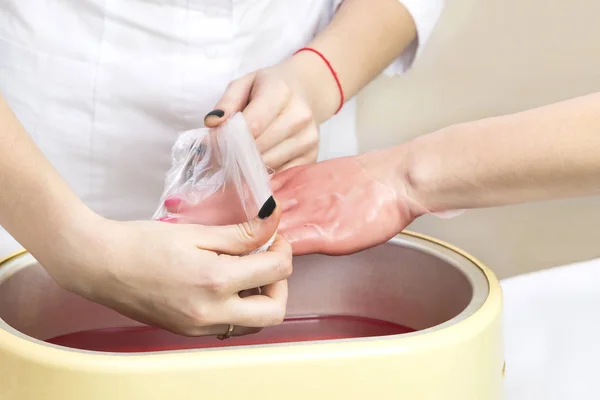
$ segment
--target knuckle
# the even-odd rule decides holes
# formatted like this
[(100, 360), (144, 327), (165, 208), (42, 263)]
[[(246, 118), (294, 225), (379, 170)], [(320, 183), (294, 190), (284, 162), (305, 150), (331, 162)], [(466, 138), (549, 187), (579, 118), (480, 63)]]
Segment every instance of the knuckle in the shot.
[(292, 96), (292, 90), (286, 81), (275, 75), (273, 75), (264, 81), (268, 84), (271, 91), (271, 94), (282, 98), (287, 99)]
[(291, 257), (280, 256), (274, 266), (275, 271), (276, 269), (277, 276), (281, 279), (285, 279), (289, 278), (292, 274), (293, 270), (293, 265)]
[(307, 141), (310, 146), (313, 146), (318, 145), (319, 141), (319, 133), (317, 129), (312, 129), (309, 133)]
[(285, 305), (280, 305), (274, 312), (271, 317), (269, 321), (269, 326), (274, 326), (279, 325), (284, 322), (286, 313), (286, 309)]
[(239, 78), (235, 80), (231, 81), (227, 84), (222, 99), (228, 99), (232, 97), (238, 90), (238, 88), (241, 84), (242, 83)]
[(234, 89), (243, 84), (249, 79), (250, 79), (250, 75), (245, 75), (241, 77), (239, 77), (229, 82), (226, 88), (226, 90), (229, 90)]
[(253, 122), (251, 125), (251, 129), (250, 129), (253, 136), (253, 137), (257, 138), (263, 133), (264, 129), (262, 125), (262, 123), (257, 122)]
[(302, 125), (307, 125), (313, 121), (313, 115), (311, 110), (306, 105), (302, 103), (302, 105), (298, 107), (296, 112), (299, 123), (304, 124)]
[(228, 289), (228, 283), (226, 277), (222, 274), (216, 272), (212, 272), (206, 275), (202, 280), (200, 286), (204, 289), (210, 293), (214, 295), (219, 296), (226, 294)]
[(248, 127), (251, 133), (254, 138), (258, 138), (261, 134), (263, 130), (261, 121), (256, 120), (258, 119), (253, 116), (247, 116), (247, 121)]
[(253, 223), (250, 221), (246, 221), (241, 223), (236, 226), (236, 231), (238, 239), (243, 243), (248, 244), (253, 244), (256, 242), (257, 238)]

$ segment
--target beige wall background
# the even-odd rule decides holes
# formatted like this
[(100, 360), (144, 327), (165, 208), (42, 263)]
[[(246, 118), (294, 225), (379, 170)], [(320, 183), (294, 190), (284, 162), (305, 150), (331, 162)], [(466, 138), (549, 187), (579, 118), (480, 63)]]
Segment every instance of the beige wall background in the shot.
[[(447, 0), (446, 9), (432, 37), (411, 71), (404, 76), (396, 78), (381, 78), (369, 86), (359, 97), (359, 128), (362, 151), (394, 145), (445, 126), (460, 122), (519, 111), (600, 90), (600, 0)], [(586, 198), (470, 211), (454, 220), (440, 220), (434, 217), (425, 217), (415, 222), (410, 229), (446, 240), (468, 251), (489, 265), (500, 278), (600, 256), (600, 198)]]

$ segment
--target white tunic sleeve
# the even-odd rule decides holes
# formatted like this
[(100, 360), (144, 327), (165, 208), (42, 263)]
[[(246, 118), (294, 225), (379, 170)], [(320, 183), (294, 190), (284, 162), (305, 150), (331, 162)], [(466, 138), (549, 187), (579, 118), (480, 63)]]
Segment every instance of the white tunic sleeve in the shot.
[[(417, 32), (417, 36), (413, 41), (405, 50), (384, 72), (387, 75), (398, 75), (403, 73), (410, 69), (427, 42), (434, 28), (437, 23), (445, 5), (445, 0), (397, 0), (403, 4), (411, 15), (415, 23)], [(334, 11), (338, 8), (344, 0), (334, 0)]]

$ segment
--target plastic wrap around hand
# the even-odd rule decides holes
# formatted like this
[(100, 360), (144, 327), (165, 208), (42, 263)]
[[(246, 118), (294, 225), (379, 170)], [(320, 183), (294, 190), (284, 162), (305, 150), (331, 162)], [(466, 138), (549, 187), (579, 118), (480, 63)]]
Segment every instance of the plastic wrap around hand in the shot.
[[(180, 134), (172, 150), (172, 165), (167, 174), (165, 185), (158, 209), (152, 219), (171, 222), (210, 225), (228, 225), (241, 223), (255, 218), (260, 208), (272, 194), (269, 179), (269, 174), (256, 147), (254, 139), (242, 114), (237, 113), (222, 125), (212, 129), (205, 128), (187, 131)], [(273, 241), (274, 236), (270, 241), (252, 253), (268, 250)]]

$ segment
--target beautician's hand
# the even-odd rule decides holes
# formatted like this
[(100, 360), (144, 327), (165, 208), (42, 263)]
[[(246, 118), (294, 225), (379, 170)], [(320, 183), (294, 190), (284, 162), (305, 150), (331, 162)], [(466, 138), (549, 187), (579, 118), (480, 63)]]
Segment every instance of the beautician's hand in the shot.
[[(313, 57), (307, 57), (303, 54), (298, 54), (290, 60), (278, 65), (256, 71), (230, 83), (224, 94), (213, 111), (208, 114), (204, 120), (207, 127), (216, 127), (237, 112), (242, 111), (256, 140), (256, 143), (266, 165), (274, 170), (279, 171), (299, 165), (312, 163), (317, 160), (319, 140), (319, 132), (318, 125), (331, 115), (322, 115), (322, 110), (327, 108), (322, 105), (321, 100), (327, 98), (326, 90), (335, 98), (338, 94), (328, 70), (322, 72), (321, 60)], [(318, 68), (321, 74), (307, 75), (311, 68)], [(319, 79), (327, 79), (326, 84), (321, 83)], [(320, 98), (312, 93), (320, 92)], [(318, 85), (322, 86), (317, 90)]]
[(387, 241), (402, 230), (415, 218), (424, 212), (407, 195), (401, 180), (391, 168), (390, 157), (384, 150), (353, 157), (346, 157), (294, 168), (274, 175), (272, 180), (273, 190), (281, 203), (283, 214), (278, 230), (292, 245), (294, 254), (321, 253), (331, 255), (340, 255), (353, 253)]
[[(276, 230), (280, 217), (279, 207), (263, 209), (261, 215), (264, 219), (257, 218), (243, 224), (217, 227), (196, 225), (183, 225), (152, 221), (120, 222), (98, 219), (90, 223), (97, 233), (80, 246), (81, 250), (66, 258), (44, 260), (43, 264), (62, 286), (91, 300), (103, 304), (139, 321), (164, 328), (176, 333), (194, 336), (225, 334), (229, 324), (235, 325), (234, 335), (257, 332), (260, 328), (280, 324), (285, 316), (287, 296), (287, 279), (292, 272), (291, 247), (282, 237), (277, 238), (268, 252), (240, 257), (236, 256), (255, 249), (270, 239)], [(262, 293), (242, 298), (237, 293), (261, 287)]]

